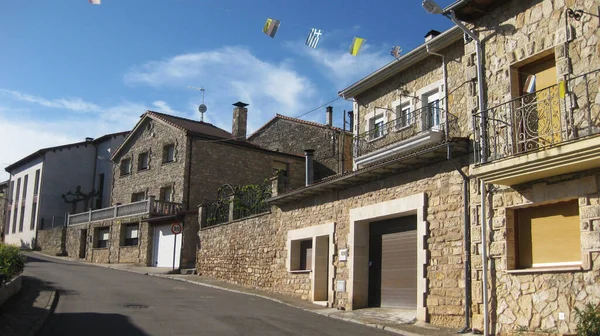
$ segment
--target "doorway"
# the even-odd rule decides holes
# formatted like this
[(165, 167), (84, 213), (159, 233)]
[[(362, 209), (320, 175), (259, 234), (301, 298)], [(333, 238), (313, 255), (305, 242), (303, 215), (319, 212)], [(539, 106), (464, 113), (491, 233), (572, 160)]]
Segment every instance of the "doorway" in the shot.
[(153, 261), (152, 265), (156, 267), (170, 267), (179, 268), (182, 239), (182, 234), (178, 234), (176, 235), (171, 232), (171, 224), (164, 225), (158, 225), (154, 227)]
[(88, 235), (88, 231), (87, 229), (83, 229), (81, 230), (80, 231), (80, 235), (79, 254), (79, 258), (84, 259), (86, 258), (87, 243)]
[(378, 221), (369, 224), (369, 266), (368, 307), (374, 307), (416, 309), (417, 303), (417, 216), (413, 215)]

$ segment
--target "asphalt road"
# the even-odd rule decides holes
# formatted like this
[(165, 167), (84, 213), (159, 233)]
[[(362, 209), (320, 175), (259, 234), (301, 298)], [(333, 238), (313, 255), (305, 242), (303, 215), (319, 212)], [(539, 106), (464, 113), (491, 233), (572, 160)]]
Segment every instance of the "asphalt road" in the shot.
[(65, 262), (30, 254), (30, 261), (26, 266), (28, 274), (43, 280), (59, 290), (59, 300), (54, 314), (50, 318), (41, 333), (42, 336), (97, 335), (107, 336), (178, 335), (316, 335), (323, 336), (344, 335), (394, 335), (387, 332), (344, 321), (336, 320), (260, 298), (167, 279), (159, 278), (77, 263)]

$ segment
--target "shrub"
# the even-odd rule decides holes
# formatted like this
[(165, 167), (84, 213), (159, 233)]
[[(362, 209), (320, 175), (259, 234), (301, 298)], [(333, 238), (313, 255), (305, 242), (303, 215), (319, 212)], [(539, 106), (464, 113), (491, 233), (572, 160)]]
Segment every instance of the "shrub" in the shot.
[(19, 274), (23, 271), (25, 264), (26, 256), (21, 255), (18, 247), (4, 244), (0, 244), (0, 273), (4, 274), (4, 275), (8, 280), (15, 276)]
[(589, 302), (583, 309), (575, 308), (576, 315), (577, 319), (577, 336), (595, 336), (600, 335), (600, 304), (595, 305)]

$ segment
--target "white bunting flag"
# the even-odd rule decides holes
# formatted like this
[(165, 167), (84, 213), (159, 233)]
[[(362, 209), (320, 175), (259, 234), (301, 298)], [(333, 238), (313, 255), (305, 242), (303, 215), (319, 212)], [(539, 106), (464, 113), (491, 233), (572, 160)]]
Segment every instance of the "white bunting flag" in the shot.
[(305, 43), (307, 47), (316, 48), (319, 42), (320, 36), (322, 35), (322, 31), (320, 29), (312, 28), (311, 29)]

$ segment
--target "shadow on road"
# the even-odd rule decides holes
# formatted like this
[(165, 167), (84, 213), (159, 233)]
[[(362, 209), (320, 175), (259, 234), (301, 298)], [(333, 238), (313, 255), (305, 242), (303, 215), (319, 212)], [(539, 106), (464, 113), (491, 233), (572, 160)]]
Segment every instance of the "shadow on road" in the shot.
[(78, 336), (82, 335), (91, 336), (147, 336), (147, 334), (130, 322), (129, 318), (123, 315), (117, 314), (85, 313), (54, 313), (46, 327), (39, 335), (42, 336)]
[(35, 302), (42, 290), (52, 289), (51, 286), (37, 278), (29, 276), (23, 276), (23, 285), (22, 290), (7, 301), (0, 307), (0, 335), (27, 335), (32, 325), (36, 324), (45, 312), (43, 308), (34, 307)]

